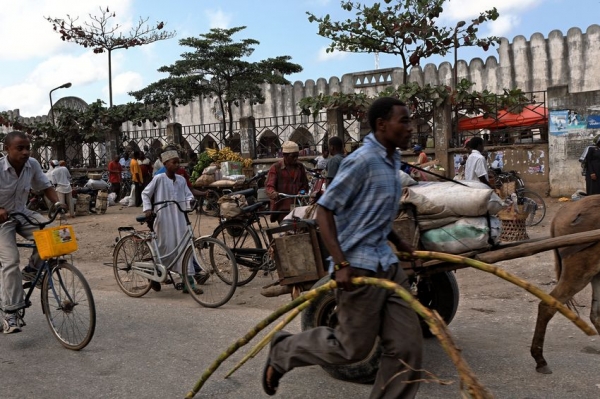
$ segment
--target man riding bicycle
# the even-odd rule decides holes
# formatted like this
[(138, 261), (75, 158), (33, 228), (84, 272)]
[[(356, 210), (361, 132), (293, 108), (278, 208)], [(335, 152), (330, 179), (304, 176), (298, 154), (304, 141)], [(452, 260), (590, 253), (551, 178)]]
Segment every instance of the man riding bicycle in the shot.
[(37, 270), (43, 262), (39, 257), (37, 250), (34, 250), (28, 265), (23, 271), (23, 276), (19, 267), (20, 262), (16, 239), (16, 233), (27, 239), (33, 239), (32, 233), (38, 227), (27, 224), (19, 224), (17, 220), (8, 218), (11, 212), (21, 212), (38, 221), (47, 221), (44, 217), (38, 213), (27, 209), (26, 205), (30, 189), (43, 191), (45, 196), (56, 205), (66, 207), (58, 202), (58, 196), (52, 184), (43, 172), (38, 161), (30, 157), (31, 146), (29, 138), (24, 132), (14, 131), (7, 134), (4, 139), (4, 148), (7, 153), (6, 157), (0, 159), (0, 268), (1, 280), (0, 294), (3, 310), (6, 315), (2, 323), (2, 329), (5, 334), (20, 332), (25, 323), (18, 316), (17, 311), (26, 307), (22, 280), (30, 281), (34, 278)]

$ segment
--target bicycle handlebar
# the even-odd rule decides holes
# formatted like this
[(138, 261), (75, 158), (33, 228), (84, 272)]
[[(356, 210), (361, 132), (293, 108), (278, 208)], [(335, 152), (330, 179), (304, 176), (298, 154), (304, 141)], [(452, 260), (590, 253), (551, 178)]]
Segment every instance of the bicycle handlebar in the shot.
[[(170, 203), (175, 203), (177, 207), (180, 212), (185, 213), (190, 213), (194, 211), (195, 207), (196, 206), (192, 206), (189, 210), (185, 210), (183, 209), (178, 201), (170, 200), (164, 200), (166, 201), (161, 201), (153, 203), (152, 208), (154, 213), (154, 208), (159, 205), (167, 205)], [(163, 208), (165, 207), (161, 207), (160, 209), (157, 209), (157, 211)]]
[(268, 173), (268, 171), (259, 171), (257, 174), (250, 178), (245, 180), (245, 182), (246, 184), (251, 183), (267, 175)]
[(23, 218), (26, 222), (30, 224), (38, 227), (41, 229), (45, 228), (48, 225), (54, 222), (56, 218), (59, 213), (64, 214), (67, 212), (63, 208), (57, 207), (53, 214), (50, 212), (48, 216), (50, 219), (46, 222), (39, 222), (30, 218), (30, 217), (23, 213), (19, 212), (13, 212), (9, 213), (9, 217), (13, 217), (18, 216)]

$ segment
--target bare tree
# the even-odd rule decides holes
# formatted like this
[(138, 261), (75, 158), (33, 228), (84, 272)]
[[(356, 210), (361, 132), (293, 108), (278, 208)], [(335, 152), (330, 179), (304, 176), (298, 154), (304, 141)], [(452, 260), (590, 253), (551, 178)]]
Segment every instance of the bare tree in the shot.
[(76, 43), (86, 48), (91, 48), (95, 54), (108, 53), (109, 85), (109, 106), (113, 107), (112, 88), (112, 72), (111, 57), (112, 51), (119, 49), (125, 49), (148, 44), (158, 41), (172, 38), (176, 35), (176, 31), (170, 32), (164, 30), (165, 22), (159, 22), (152, 26), (146, 23), (150, 18), (140, 18), (137, 24), (133, 26), (128, 35), (118, 31), (122, 26), (112, 20), (116, 17), (116, 12), (110, 12), (108, 6), (106, 9), (100, 8), (101, 15), (97, 16), (89, 14), (90, 21), (85, 21), (82, 26), (77, 24), (79, 17), (74, 18), (67, 14), (67, 19), (45, 17), (53, 26), (54, 31), (60, 34), (62, 40)]

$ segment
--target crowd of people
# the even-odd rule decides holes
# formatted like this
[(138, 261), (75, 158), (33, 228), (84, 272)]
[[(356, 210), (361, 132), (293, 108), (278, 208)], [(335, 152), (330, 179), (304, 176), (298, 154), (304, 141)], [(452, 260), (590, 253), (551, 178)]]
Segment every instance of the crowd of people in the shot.
[[(337, 328), (319, 327), (297, 334), (279, 332), (274, 336), (262, 375), (262, 385), (267, 394), (274, 395), (283, 376), (295, 368), (311, 365), (342, 365), (362, 360), (369, 354), (378, 336), (384, 349), (371, 398), (414, 398), (419, 388), (423, 348), (421, 328), (417, 316), (407, 303), (395, 294), (372, 286), (354, 286), (352, 277), (362, 276), (389, 279), (410, 290), (408, 279), (389, 243), (402, 253), (412, 254), (415, 250), (392, 229), (393, 216), (397, 214), (401, 192), (399, 148), (406, 151), (410, 146), (412, 129), (409, 109), (402, 101), (385, 97), (374, 101), (367, 113), (371, 133), (364, 138), (364, 145), (349, 154), (344, 154), (344, 146), (340, 137), (331, 137), (321, 155), (315, 159), (315, 167), (327, 178), (327, 189), (318, 200), (316, 217), (323, 242), (329, 253), (329, 272), (337, 284)], [(15, 235), (31, 239), (34, 228), (9, 217), (10, 212), (22, 212), (37, 220), (43, 220), (41, 214), (25, 209), (29, 189), (42, 190), (53, 205), (67, 209), (70, 198), (70, 175), (64, 161), (52, 161), (50, 170), (45, 175), (38, 161), (29, 157), (31, 146), (26, 134), (12, 131), (3, 139), (7, 156), (0, 160), (0, 264), (2, 308), (6, 316), (1, 322), (4, 334), (19, 332), (24, 324), (16, 312), (25, 306), (21, 281), (34, 276), (41, 261), (35, 250), (26, 268), (21, 272)], [(153, 208), (154, 202), (170, 200), (186, 203), (207, 193), (194, 188), (176, 147), (166, 147), (155, 160), (147, 159), (143, 151), (133, 150), (114, 157), (108, 165), (109, 179), (113, 190), (119, 197), (123, 178), (131, 179), (133, 186), (130, 196), (136, 206), (141, 206), (147, 218), (152, 219), (161, 253), (167, 254), (173, 251), (185, 229), (185, 218), (177, 209), (168, 206), (159, 211)], [(270, 166), (265, 186), (273, 211), (289, 211), (291, 200), (281, 200), (279, 194), (296, 194), (309, 191), (309, 184), (305, 166), (298, 160), (302, 153), (297, 142), (285, 141), (281, 148), (282, 159)], [(483, 139), (475, 136), (465, 145), (469, 152), (464, 165), (464, 179), (490, 184)], [(600, 194), (600, 138), (585, 154), (589, 194)], [(190, 280), (192, 289), (201, 295), (200, 281), (196, 286), (197, 264), (176, 266), (175, 271)], [(413, 149), (419, 165), (429, 161), (419, 145)], [(275, 215), (272, 221), (282, 221), (284, 212)]]

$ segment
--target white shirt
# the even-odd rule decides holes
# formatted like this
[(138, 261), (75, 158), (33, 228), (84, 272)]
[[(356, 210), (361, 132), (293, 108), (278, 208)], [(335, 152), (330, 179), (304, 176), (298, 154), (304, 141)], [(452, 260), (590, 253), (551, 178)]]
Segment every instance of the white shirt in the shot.
[(50, 180), (53, 185), (57, 184), (56, 183), (53, 177), (52, 172), (54, 171), (55, 167), (51, 165), (47, 172), (45, 173), (46, 177)]
[(483, 176), (488, 181), (489, 181), (487, 164), (486, 160), (480, 152), (473, 149), (467, 160), (465, 166), (465, 180), (481, 181), (479, 178)]
[(52, 174), (52, 179), (56, 186), (56, 190), (57, 192), (66, 194), (71, 193), (72, 189), (71, 188), (71, 176), (69, 171), (66, 167), (62, 166), (58, 166), (53, 169)]
[(315, 160), (317, 161), (316, 166), (315, 168), (317, 169), (324, 170), (326, 167), (329, 160), (329, 157), (325, 158), (322, 156), (317, 156)]
[(30, 215), (36, 212), (25, 209), (31, 187), (36, 191), (40, 191), (53, 186), (44, 173), (38, 161), (32, 158), (29, 158), (18, 177), (16, 171), (9, 162), (7, 156), (0, 159), (0, 207), (4, 208), (9, 212), (20, 212)]

